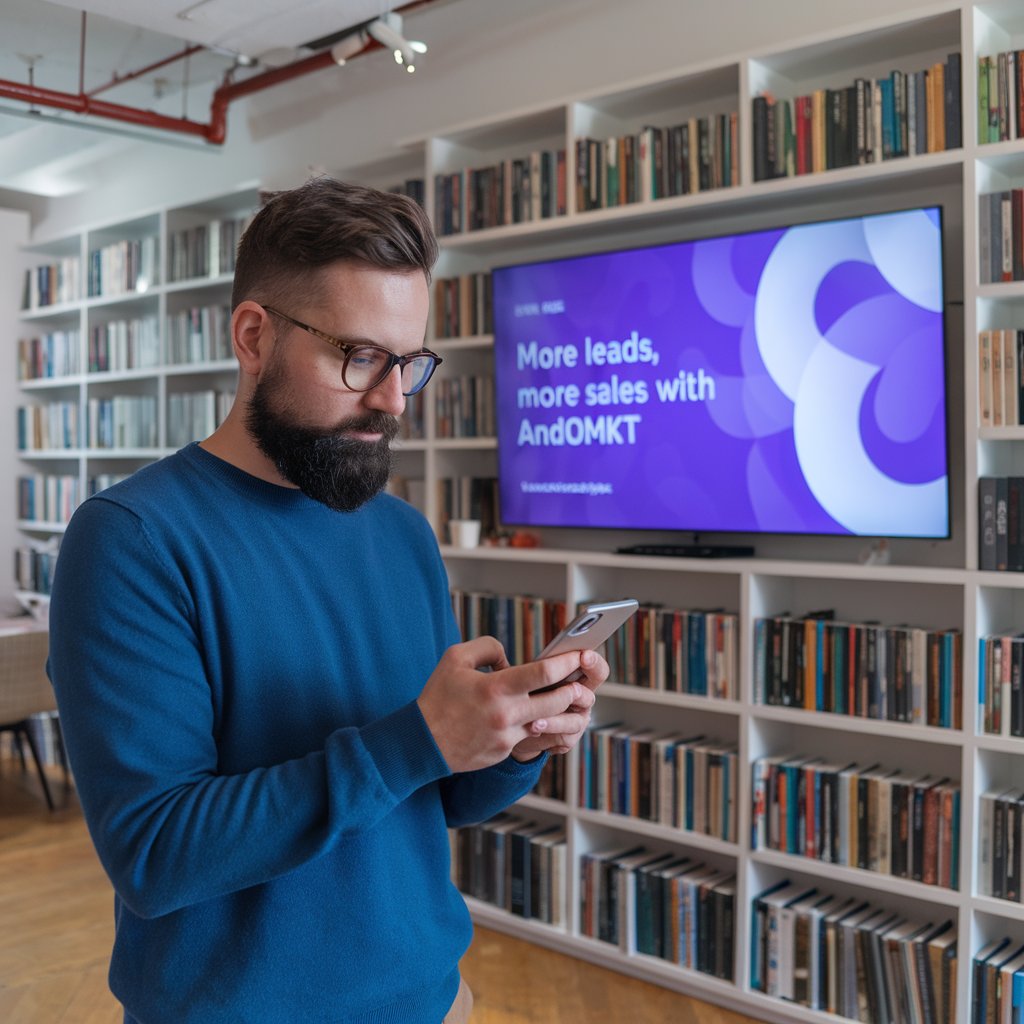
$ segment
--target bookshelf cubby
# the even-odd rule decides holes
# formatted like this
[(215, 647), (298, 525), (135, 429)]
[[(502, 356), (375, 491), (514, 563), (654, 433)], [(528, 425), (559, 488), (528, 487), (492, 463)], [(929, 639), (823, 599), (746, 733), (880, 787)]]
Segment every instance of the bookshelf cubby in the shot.
[[(974, 4), (963, 0), (865, 23), (777, 47), (686, 67), (397, 142), (396, 154), (374, 163), (332, 168), (337, 176), (389, 189), (401, 181), (422, 180), (424, 209), (444, 220), (436, 279), (464, 278), (516, 263), (932, 203), (943, 206), (953, 536), (938, 542), (891, 541), (891, 564), (861, 564), (866, 542), (847, 538), (756, 536), (756, 558), (707, 560), (616, 554), (636, 537), (611, 531), (537, 530), (537, 548), (449, 547), (440, 480), (496, 477), (498, 452), (493, 436), (445, 436), (433, 388), (424, 393), (416, 435), (398, 441), (397, 469), (406, 493), (436, 527), (453, 588), (575, 603), (630, 596), (671, 609), (721, 609), (736, 616), (736, 680), (730, 700), (609, 681), (601, 691), (593, 724), (708, 737), (736, 749), (735, 841), (582, 804), (580, 750), (569, 756), (554, 796), (531, 794), (510, 811), (520, 821), (565, 831), (565, 861), (556, 926), (469, 896), (478, 922), (768, 1021), (824, 1022), (838, 1017), (766, 987), (756, 958), (754, 901), (787, 879), (794, 896), (813, 887), (823, 894), (884, 907), (906, 921), (950, 925), (957, 956), (940, 958), (951, 995), (946, 1020), (968, 1024), (977, 995), (973, 960), (987, 945), (1008, 936), (1014, 949), (1024, 943), (1024, 905), (990, 895), (980, 825), (983, 795), (1024, 789), (1024, 738), (987, 728), (978, 659), (984, 638), (1020, 630), (1024, 614), (1024, 575), (979, 568), (978, 480), (987, 476), (1024, 476), (1024, 426), (982, 421), (978, 339), (981, 331), (1024, 330), (1024, 281), (982, 282), (980, 196), (1024, 187), (1024, 138), (980, 142), (978, 59), (1024, 48), (1024, 16), (1014, 0)], [(959, 787), (955, 889), (763, 847), (754, 841), (753, 766), (760, 759), (798, 754), (947, 778)], [(832, 608), (836, 622), (954, 633), (959, 637), (961, 681), (947, 727), (766, 703), (756, 693), (757, 621)], [(754, 99), (765, 92), (789, 100), (868, 79), (929, 68), (961, 55), (959, 146), (760, 181), (754, 167)], [(591, 936), (582, 917), (585, 858), (597, 852), (635, 847), (704, 862), (735, 885), (730, 980)], [(607, 204), (581, 200), (577, 139), (608, 140), (735, 113), (736, 132), (729, 179), (711, 187)], [(156, 396), (160, 415), (157, 446), (151, 450), (58, 450), (23, 452), (24, 474), (74, 476), (85, 494), (92, 476), (128, 472), (166, 452), (168, 396), (232, 386), (233, 362), (173, 363), (166, 356), (159, 367), (23, 379), (23, 403), (77, 402), (83, 416), (89, 399), (123, 394)], [(80, 331), (81, 359), (91, 326), (155, 314), (166, 341), (167, 318), (227, 303), (231, 274), (154, 284), (142, 295), (59, 301), (24, 313), (21, 335)], [(490, 227), (470, 226), (465, 188), (471, 172), (542, 151), (564, 152), (565, 210)], [(161, 271), (171, 235), (255, 206), (255, 185), (231, 195), (33, 243), (25, 266), (54, 265), (78, 254), (83, 265), (92, 242), (115, 243), (144, 228), (161, 239)], [(438, 382), (493, 373), (493, 338), (444, 327), (432, 316), (427, 343), (445, 358)], [(60, 521), (21, 521), (19, 526), (37, 548), (60, 537)], [(654, 543), (680, 540), (668, 533), (650, 537)]]

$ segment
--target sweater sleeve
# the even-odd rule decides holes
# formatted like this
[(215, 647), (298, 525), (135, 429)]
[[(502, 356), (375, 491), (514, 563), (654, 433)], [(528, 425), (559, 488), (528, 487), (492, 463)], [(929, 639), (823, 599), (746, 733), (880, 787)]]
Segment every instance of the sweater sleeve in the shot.
[(137, 916), (154, 917), (271, 880), (323, 854), (347, 835), (371, 828), (419, 788), (451, 775), (414, 702), (360, 728), (342, 728), (329, 735), (323, 749), (296, 759), (232, 775), (219, 771), (214, 704), (187, 590), (168, 559), (129, 510), (95, 498), (78, 509), (64, 539), (52, 594), (49, 672), (55, 688), (72, 768), (89, 828), (102, 863), (119, 895)]
[(548, 755), (545, 754), (526, 763), (521, 763), (510, 757), (497, 765), (479, 771), (456, 774), (441, 783), (447, 824), (452, 827), (474, 824), (492, 817), (525, 795), (536, 785)]

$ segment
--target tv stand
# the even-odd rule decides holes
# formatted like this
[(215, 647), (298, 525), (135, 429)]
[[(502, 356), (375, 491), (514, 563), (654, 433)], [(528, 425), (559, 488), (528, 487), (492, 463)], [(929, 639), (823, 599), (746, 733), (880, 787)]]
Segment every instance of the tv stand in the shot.
[(616, 553), (689, 558), (729, 558), (754, 556), (754, 547), (746, 545), (721, 545), (699, 544), (686, 545), (676, 544), (637, 544), (618, 548)]

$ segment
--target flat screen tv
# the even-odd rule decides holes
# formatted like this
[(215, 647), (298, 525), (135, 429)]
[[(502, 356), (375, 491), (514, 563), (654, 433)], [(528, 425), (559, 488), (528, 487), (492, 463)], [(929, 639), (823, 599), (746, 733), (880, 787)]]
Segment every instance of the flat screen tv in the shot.
[(499, 268), (493, 274), (498, 453), (502, 519), (512, 525), (684, 531), (946, 538), (950, 531), (941, 207), (924, 207)]

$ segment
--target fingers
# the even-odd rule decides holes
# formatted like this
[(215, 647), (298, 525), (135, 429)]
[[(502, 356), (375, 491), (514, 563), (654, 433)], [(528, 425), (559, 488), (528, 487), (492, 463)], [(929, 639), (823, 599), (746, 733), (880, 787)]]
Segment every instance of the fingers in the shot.
[(476, 669), (487, 668), (496, 671), (506, 669), (510, 667), (504, 648), (495, 637), (485, 635), (455, 645), (450, 650), (456, 653), (464, 666)]

